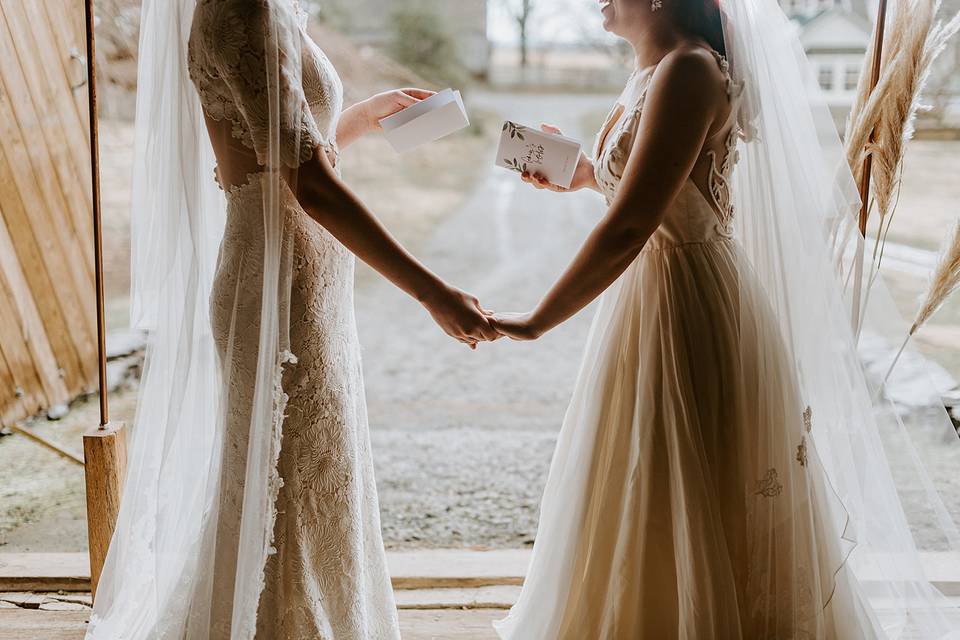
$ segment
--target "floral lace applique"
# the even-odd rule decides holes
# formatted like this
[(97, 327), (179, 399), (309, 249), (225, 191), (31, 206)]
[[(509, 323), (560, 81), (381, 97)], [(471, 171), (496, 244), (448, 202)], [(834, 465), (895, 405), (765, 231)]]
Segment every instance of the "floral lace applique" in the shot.
[(774, 497), (779, 496), (782, 492), (783, 486), (779, 481), (777, 469), (773, 468), (769, 468), (766, 472), (761, 480), (757, 484), (757, 489), (754, 495), (760, 495), (764, 497)]
[[(713, 52), (719, 66), (725, 77), (727, 94), (731, 102), (731, 118), (733, 125), (725, 139), (722, 159), (715, 150), (708, 150), (705, 155), (709, 159), (708, 190), (718, 219), (716, 229), (721, 236), (728, 237), (733, 235), (734, 208), (730, 184), (732, 172), (739, 159), (738, 144), (743, 135), (738, 116), (743, 85), (733, 81), (727, 60), (717, 52)], [(637, 92), (634, 104), (611, 130), (598, 139), (597, 159), (595, 177), (609, 204), (615, 195), (633, 145), (638, 124), (645, 102), (649, 86), (649, 79), (652, 73), (635, 80), (644, 83)]]
[(801, 441), (797, 448), (796, 460), (799, 462), (802, 467), (806, 467), (808, 463), (808, 456), (806, 436), (802, 436)]
[[(268, 507), (258, 609), (233, 613), (229, 606), (243, 506), (247, 449), (259, 363), (259, 332), (264, 264), (264, 190), (274, 175), (264, 169), (227, 188), (227, 216), (209, 305), (213, 335), (224, 374), (224, 460), (220, 476), (221, 503), (217, 534), (223, 539), (210, 550), (215, 558), (213, 599), (224, 598), (227, 605), (212, 607), (210, 624), (226, 638), (234, 627), (238, 638), (269, 637), (314, 638), (365, 637), (399, 640), (397, 618), (384, 557), (365, 409), (359, 345), (353, 314), (353, 255), (326, 230), (309, 218), (282, 180), (277, 205), (282, 222), (278, 296), (280, 327), (279, 359), (273, 370), (272, 438), (264, 464), (273, 463), (262, 498)], [(305, 15), (294, 0), (198, 0), (190, 37), (188, 66), (206, 117), (223, 124), (223, 132), (242, 141), (228, 149), (246, 167), (252, 155), (264, 166), (271, 143), (278, 143), (281, 163), (295, 168), (321, 146), (337, 166), (335, 131), (342, 103), (342, 87), (330, 62), (302, 30)], [(279, 96), (269, 95), (265, 80), (264, 41), (281, 51)], [(280, 122), (270, 122), (268, 98), (280, 99)], [(279, 18), (271, 31), (264, 28), (271, 14)], [(235, 158), (217, 156), (224, 166)]]
[(709, 150), (706, 155), (710, 162), (710, 168), (708, 180), (708, 188), (719, 219), (717, 227), (717, 232), (726, 237), (732, 236), (735, 210), (732, 200), (732, 192), (729, 183), (733, 169), (739, 160), (738, 142), (741, 136), (737, 113), (743, 86), (734, 82), (730, 73), (729, 64), (725, 57), (714, 51), (713, 53), (726, 80), (726, 91), (731, 104), (733, 124), (725, 139), (723, 157), (721, 161), (714, 150)]
[[(188, 67), (191, 79), (196, 87), (205, 113), (211, 120), (230, 122), (232, 136), (256, 153), (258, 164), (268, 165), (273, 130), (277, 129), (279, 158), (283, 165), (295, 168), (310, 158), (318, 146), (331, 146), (319, 129), (317, 122), (337, 118), (342, 89), (334, 74), (327, 73), (328, 62), (317, 47), (302, 36), (301, 25), (306, 15), (296, 3), (247, 2), (242, 0), (201, 0), (196, 6), (188, 49)], [(279, 100), (284, 107), (277, 122), (271, 122), (266, 52), (271, 46), (279, 50)], [(296, 51), (300, 54), (282, 55), (283, 51)]]
[(806, 467), (808, 463), (807, 438), (812, 431), (812, 410), (810, 406), (807, 406), (802, 415), (805, 434), (801, 436), (801, 441), (797, 449), (796, 459), (802, 467)]

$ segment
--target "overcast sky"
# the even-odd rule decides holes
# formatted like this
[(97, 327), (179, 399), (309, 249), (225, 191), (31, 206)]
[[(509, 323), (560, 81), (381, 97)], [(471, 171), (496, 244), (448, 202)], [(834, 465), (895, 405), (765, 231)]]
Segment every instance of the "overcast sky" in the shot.
[[(604, 37), (598, 0), (535, 0), (535, 12), (532, 22), (531, 41), (537, 43), (571, 43), (580, 42), (587, 38), (594, 40)], [(508, 7), (518, 5), (521, 0), (488, 0), (488, 34), (491, 40), (499, 44), (516, 44), (518, 39), (518, 30), (515, 22), (508, 11)]]

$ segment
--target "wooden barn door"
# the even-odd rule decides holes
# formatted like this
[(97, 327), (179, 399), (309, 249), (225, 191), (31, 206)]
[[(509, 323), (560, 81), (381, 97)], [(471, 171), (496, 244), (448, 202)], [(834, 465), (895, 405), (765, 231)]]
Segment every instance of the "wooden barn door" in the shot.
[(6, 424), (94, 389), (97, 363), (92, 238), (92, 225), (84, 55), (83, 4), (74, 0), (0, 0), (0, 424)]

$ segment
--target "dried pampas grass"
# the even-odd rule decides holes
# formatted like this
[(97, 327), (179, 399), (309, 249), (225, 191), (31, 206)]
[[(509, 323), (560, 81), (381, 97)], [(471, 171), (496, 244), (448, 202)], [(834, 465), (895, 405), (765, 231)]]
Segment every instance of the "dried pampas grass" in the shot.
[(920, 98), (936, 58), (944, 49), (948, 41), (960, 28), (960, 13), (945, 23), (935, 19), (941, 4), (940, 0), (896, 0), (889, 21), (881, 59), (881, 74), (876, 89), (870, 91), (870, 78), (874, 49), (872, 44), (866, 56), (848, 126), (845, 139), (847, 159), (858, 185), (862, 178), (863, 164), (867, 154), (873, 155), (872, 188), (873, 198), (880, 220), (880, 237), (884, 238), (896, 205), (896, 195), (906, 143), (913, 137), (916, 114), (923, 107)]
[(933, 271), (926, 291), (922, 299), (922, 303), (916, 315), (912, 325), (900, 348), (894, 357), (880, 387), (881, 392), (910, 340), (919, 329), (930, 320), (943, 305), (960, 287), (960, 219), (955, 224), (952, 234), (942, 250), (937, 263)]
[[(887, 237), (896, 208), (906, 143), (913, 137), (916, 114), (923, 107), (920, 100), (934, 62), (960, 27), (960, 12), (947, 22), (936, 20), (942, 0), (891, 0), (893, 4), (882, 43), (877, 42), (877, 25), (862, 69), (857, 92), (847, 125), (845, 144), (846, 158), (857, 184), (872, 183), (869, 192), (863, 194), (866, 224), (876, 208), (879, 219), (864, 295), (861, 280), (865, 251), (858, 252), (853, 267), (856, 277), (854, 296), (854, 324), (858, 334), (861, 309), (865, 307), (882, 262)], [(874, 88), (872, 84), (877, 45), (882, 47), (878, 80)], [(871, 167), (869, 176), (863, 176), (869, 158)]]
[(943, 249), (932, 275), (921, 306), (918, 311), (910, 331), (911, 336), (936, 313), (948, 298), (960, 288), (960, 220), (955, 226), (948, 242)]

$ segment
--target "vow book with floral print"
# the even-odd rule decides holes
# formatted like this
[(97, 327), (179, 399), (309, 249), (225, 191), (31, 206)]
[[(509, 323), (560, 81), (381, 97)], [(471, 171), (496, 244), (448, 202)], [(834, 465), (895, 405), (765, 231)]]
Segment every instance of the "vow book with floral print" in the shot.
[(567, 189), (571, 184), (582, 146), (575, 140), (559, 135), (547, 133), (508, 121), (503, 124), (496, 165), (519, 172), (528, 172), (542, 175), (551, 183)]

